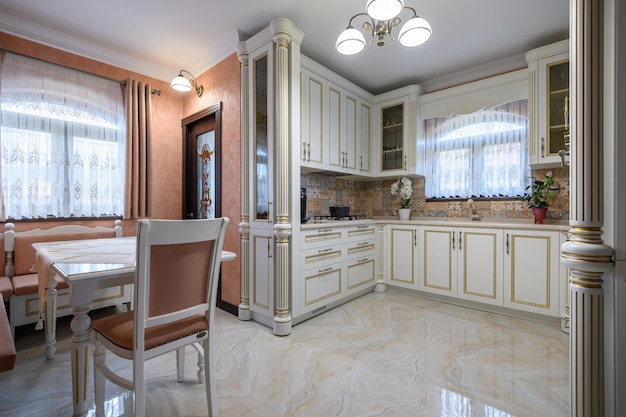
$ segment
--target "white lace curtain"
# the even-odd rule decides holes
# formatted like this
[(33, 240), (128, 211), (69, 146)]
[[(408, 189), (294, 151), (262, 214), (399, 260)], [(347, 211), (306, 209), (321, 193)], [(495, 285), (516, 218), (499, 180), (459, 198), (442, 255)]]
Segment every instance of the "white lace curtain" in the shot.
[(453, 114), (449, 117), (428, 119), (424, 121), (426, 144), (426, 198), (509, 197), (519, 196), (523, 194), (528, 162), (528, 138), (527, 99), (504, 104), (490, 109), (484, 108), (472, 114), (460, 115)]
[(2, 189), (2, 219), (89, 217), (123, 215), (124, 199), (125, 124), (122, 86), (117, 82), (41, 61), (5, 52), (1, 57), (0, 85)]

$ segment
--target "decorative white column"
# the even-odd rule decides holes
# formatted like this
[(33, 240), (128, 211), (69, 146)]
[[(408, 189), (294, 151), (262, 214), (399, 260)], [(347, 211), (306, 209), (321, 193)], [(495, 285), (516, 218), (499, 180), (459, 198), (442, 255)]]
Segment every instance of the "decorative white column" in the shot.
[(250, 247), (249, 236), (250, 232), (249, 215), (249, 151), (250, 147), (249, 140), (249, 95), (248, 74), (249, 70), (248, 61), (248, 56), (244, 42), (239, 42), (238, 47), (238, 58), (241, 64), (241, 172), (241, 221), (239, 224), (239, 231), (241, 236), (240, 255), (241, 268), (240, 285), (241, 300), (238, 310), (238, 316), (240, 320), (251, 320), (251, 312), (249, 308), (249, 265)]
[(375, 292), (383, 293), (387, 291), (388, 289), (386, 282), (385, 283), (384, 270), (385, 265), (384, 262), (385, 258), (384, 253), (385, 244), (384, 239), (384, 225), (380, 224), (378, 226), (378, 264), (378, 276), (377, 283), (374, 289)]
[(570, 240), (562, 245), (561, 260), (570, 270), (569, 280), (571, 321), (570, 332), (570, 392), (570, 416), (575, 417), (604, 417), (605, 406), (604, 387), (604, 300), (603, 275), (613, 267), (613, 249), (602, 242), (603, 214), (603, 72), (603, 0), (571, 0), (570, 45), (570, 113), (572, 117), (571, 130), (570, 209)]
[(276, 75), (275, 94), (275, 187), (276, 212), (274, 228), (274, 235), (276, 239), (275, 268), (275, 315), (273, 321), (273, 330), (276, 335), (283, 336), (291, 333), (292, 319), (290, 312), (290, 241), (292, 231), (289, 214), (290, 200), (290, 146), (289, 67), (289, 45), (293, 28), (293, 23), (286, 19), (276, 19), (269, 22), (275, 45), (275, 71)]

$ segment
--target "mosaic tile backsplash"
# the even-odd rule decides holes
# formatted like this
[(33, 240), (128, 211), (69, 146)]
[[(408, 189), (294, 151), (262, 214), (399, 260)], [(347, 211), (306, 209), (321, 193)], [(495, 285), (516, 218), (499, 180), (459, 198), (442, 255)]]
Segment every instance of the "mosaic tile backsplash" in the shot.
[[(307, 189), (307, 215), (311, 218), (316, 215), (329, 215), (329, 206), (350, 206), (352, 215), (365, 215), (369, 218), (380, 217), (397, 216), (398, 200), (390, 194), (390, 186), (396, 179), (365, 181), (338, 178), (329, 174), (309, 173), (301, 175), (301, 185)], [(466, 200), (436, 201), (427, 202), (425, 196), (425, 178), (411, 178), (413, 191), (410, 207), (412, 217), (440, 217), (463, 218), (468, 216), (468, 206)], [(474, 209), (481, 219), (532, 219), (532, 214), (520, 197), (516, 199), (480, 200), (474, 199)], [(548, 171), (552, 171), (555, 179), (556, 196), (551, 200), (547, 216), (548, 220), (569, 220), (569, 167), (560, 168), (533, 170), (531, 175), (536, 178), (543, 178)]]

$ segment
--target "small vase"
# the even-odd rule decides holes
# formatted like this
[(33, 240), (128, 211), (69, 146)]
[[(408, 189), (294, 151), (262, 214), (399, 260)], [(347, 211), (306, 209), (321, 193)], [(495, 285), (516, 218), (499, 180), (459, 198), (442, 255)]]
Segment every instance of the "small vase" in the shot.
[(410, 208), (400, 208), (402, 209), (398, 209), (398, 215), (400, 220), (410, 220), (411, 210)]
[(546, 214), (547, 216), (548, 207), (542, 206), (544, 207), (531, 207), (531, 209), (534, 219), (534, 223), (537, 224), (545, 224)]

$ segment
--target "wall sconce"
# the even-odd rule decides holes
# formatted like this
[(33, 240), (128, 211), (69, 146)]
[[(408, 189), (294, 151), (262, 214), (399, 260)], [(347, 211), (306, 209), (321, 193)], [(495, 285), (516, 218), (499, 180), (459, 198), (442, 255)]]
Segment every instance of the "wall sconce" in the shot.
[[(187, 92), (192, 90), (192, 85), (195, 90), (195, 92), (200, 98), (202, 95), (204, 90), (202, 85), (198, 85), (197, 81), (192, 74), (185, 70), (180, 70), (179, 74), (171, 81), (171, 87), (178, 91)], [(190, 78), (186, 78), (183, 73), (189, 74)]]

